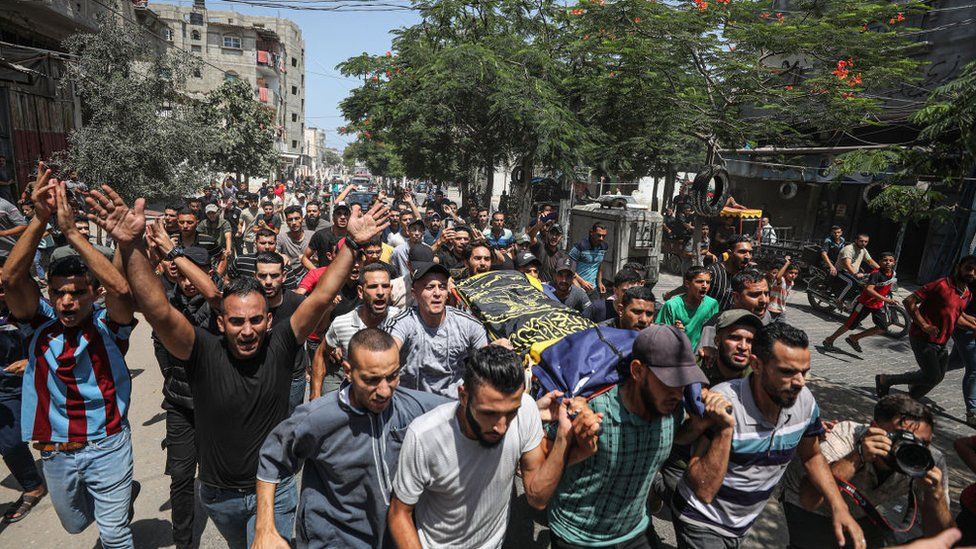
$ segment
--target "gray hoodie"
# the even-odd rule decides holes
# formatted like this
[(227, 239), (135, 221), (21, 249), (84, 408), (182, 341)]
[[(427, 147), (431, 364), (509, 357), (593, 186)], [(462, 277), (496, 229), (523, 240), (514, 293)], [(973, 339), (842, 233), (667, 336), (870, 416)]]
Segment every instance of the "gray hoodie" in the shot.
[(351, 407), (348, 397), (349, 384), (346, 380), (339, 389), (297, 408), (293, 414), (270, 433), (260, 452), (257, 479), (276, 484), (295, 474), (304, 466), (300, 499), (295, 522), (298, 547), (334, 547), (367, 548), (392, 546), (385, 529), (393, 478), (402, 442), (408, 426), (415, 418), (450, 400), (438, 395), (401, 388), (395, 390), (389, 406), (381, 415)]

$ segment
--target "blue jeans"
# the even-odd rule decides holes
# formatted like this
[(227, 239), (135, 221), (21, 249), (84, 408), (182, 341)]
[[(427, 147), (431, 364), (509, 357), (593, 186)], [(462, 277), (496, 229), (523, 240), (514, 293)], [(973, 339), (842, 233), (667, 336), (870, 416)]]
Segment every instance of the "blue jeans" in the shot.
[(33, 456), (26, 442), (22, 441), (21, 428), (21, 398), (0, 397), (0, 455), (10, 471), (20, 485), (23, 491), (30, 491), (40, 487), (43, 483), (41, 476), (35, 465)]
[(291, 415), (297, 407), (304, 402), (307, 383), (304, 374), (300, 377), (292, 380), (291, 383), (288, 406), (289, 415)]
[[(254, 490), (245, 491), (219, 488), (201, 483), (200, 494), (203, 506), (209, 517), (232, 549), (245, 549), (251, 546), (254, 538), (256, 511), (256, 495)], [(295, 476), (277, 485), (275, 496), (275, 525), (279, 534), (287, 540), (291, 540), (293, 536), (295, 514), (298, 501), (298, 493)]]
[(43, 265), (43, 259), (42, 254), (40, 249), (36, 250), (33, 263), (37, 277), (41, 280), (46, 282), (47, 277), (46, 272)]
[(965, 369), (962, 384), (964, 400), (967, 412), (976, 412), (976, 339), (971, 334), (961, 333), (955, 333), (953, 336), (954, 345), (949, 357), (949, 364), (962, 363)]
[(130, 430), (127, 425), (123, 431), (92, 443), (80, 450), (69, 452), (41, 452), (44, 475), (53, 505), (64, 528), (71, 534), (80, 533), (94, 521), (98, 526), (101, 543), (104, 548), (134, 548), (128, 513), (131, 502), (133, 474), (133, 459)]

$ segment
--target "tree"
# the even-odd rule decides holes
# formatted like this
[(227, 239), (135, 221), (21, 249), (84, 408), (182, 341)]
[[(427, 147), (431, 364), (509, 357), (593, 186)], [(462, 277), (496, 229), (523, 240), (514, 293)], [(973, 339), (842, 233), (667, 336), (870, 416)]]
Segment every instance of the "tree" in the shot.
[(322, 161), (324, 165), (329, 166), (337, 166), (342, 164), (342, 157), (335, 151), (331, 149), (325, 149), (322, 154)]
[(66, 79), (80, 99), (83, 126), (68, 134), (69, 149), (57, 159), (65, 168), (78, 170), (80, 177), (91, 184), (108, 183), (128, 198), (139, 196), (150, 197), (181, 196), (198, 187), (210, 174), (208, 163), (213, 133), (205, 122), (199, 105), (182, 92), (186, 77), (199, 65), (189, 56), (178, 52), (156, 53), (136, 31), (121, 27), (114, 18), (102, 18), (97, 32), (71, 35), (64, 44), (74, 58), (66, 66)]
[(209, 94), (206, 106), (207, 119), (212, 126), (219, 129), (212, 158), (215, 166), (224, 172), (235, 173), (238, 182), (251, 176), (271, 175), (277, 164), (275, 111), (254, 99), (254, 92), (249, 84), (241, 80), (225, 80), (221, 86)]

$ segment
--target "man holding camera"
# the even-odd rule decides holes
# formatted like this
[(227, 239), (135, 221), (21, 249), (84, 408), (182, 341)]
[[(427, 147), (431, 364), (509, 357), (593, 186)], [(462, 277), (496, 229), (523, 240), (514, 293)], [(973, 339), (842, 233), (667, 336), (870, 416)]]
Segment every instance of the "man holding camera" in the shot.
[[(920, 535), (932, 536), (954, 525), (949, 510), (948, 480), (945, 456), (930, 446), (934, 425), (932, 410), (906, 395), (900, 394), (883, 397), (875, 407), (873, 421), (869, 424), (843, 421), (834, 426), (821, 445), (823, 455), (830, 463), (831, 474), (841, 482), (842, 491), (857, 494), (848, 499), (850, 511), (862, 528), (869, 548), (905, 542)], [(790, 534), (790, 549), (837, 547), (827, 509), (822, 505), (823, 499), (795, 462), (787, 473), (783, 498), (784, 509)]]

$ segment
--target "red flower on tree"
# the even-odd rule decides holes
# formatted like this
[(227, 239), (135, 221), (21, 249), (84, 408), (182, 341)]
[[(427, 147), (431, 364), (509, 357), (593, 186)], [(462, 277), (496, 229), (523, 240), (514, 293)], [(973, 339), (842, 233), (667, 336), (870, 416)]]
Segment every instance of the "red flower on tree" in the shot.
[(776, 16), (777, 21), (781, 23), (783, 22), (785, 18), (783, 14), (779, 12), (777, 12), (775, 16)]

